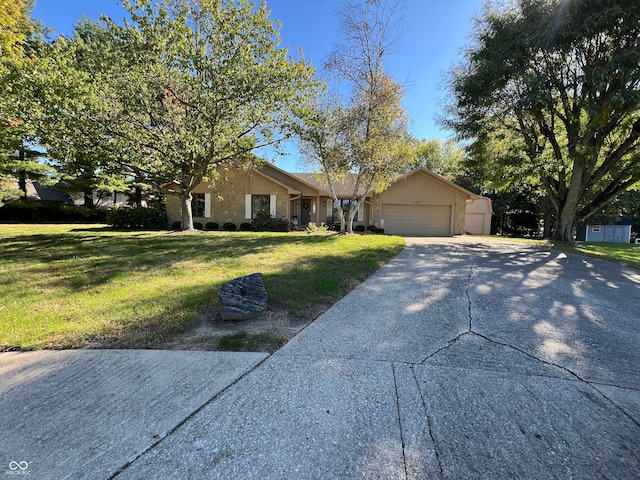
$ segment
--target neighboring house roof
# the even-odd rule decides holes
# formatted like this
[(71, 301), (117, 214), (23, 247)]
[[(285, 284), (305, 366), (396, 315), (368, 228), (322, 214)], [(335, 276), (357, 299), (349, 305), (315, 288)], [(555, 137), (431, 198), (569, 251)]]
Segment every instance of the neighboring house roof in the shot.
[[(30, 200), (57, 203), (64, 203), (73, 205), (74, 203), (70, 195), (67, 193), (31, 180), (27, 178), (26, 185), (26, 198)], [(17, 181), (15, 181), (14, 186), (16, 190), (19, 189), (19, 185)]]

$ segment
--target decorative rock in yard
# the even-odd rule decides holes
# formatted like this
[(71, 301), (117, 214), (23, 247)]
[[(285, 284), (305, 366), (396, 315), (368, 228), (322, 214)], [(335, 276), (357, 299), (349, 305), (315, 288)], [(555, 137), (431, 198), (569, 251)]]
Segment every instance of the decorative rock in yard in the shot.
[(223, 320), (243, 320), (255, 317), (263, 313), (267, 307), (267, 294), (261, 273), (253, 273), (255, 274), (237, 278), (223, 284), (219, 292), (220, 302), (220, 311)]

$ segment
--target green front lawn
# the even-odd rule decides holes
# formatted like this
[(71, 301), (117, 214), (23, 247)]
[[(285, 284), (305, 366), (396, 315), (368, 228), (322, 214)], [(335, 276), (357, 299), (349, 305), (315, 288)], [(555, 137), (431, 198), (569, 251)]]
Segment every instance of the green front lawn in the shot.
[(481, 238), (490, 239), (494, 239), (506, 241), (527, 243), (544, 247), (598, 258), (623, 265), (635, 268), (640, 269), (640, 245), (628, 243), (613, 243), (597, 242), (589, 243), (579, 242), (575, 245), (571, 245), (559, 242), (552, 242), (545, 240), (537, 240), (495, 236), (484, 236)]
[(121, 348), (154, 347), (193, 325), (202, 311), (218, 301), (218, 291), (223, 282), (239, 276), (262, 271), (270, 301), (287, 308), (298, 318), (309, 319), (342, 296), (402, 250), (405, 241), (399, 237), (376, 235), (329, 236), (286, 233), (209, 232), (205, 234), (176, 235), (163, 232), (117, 232), (98, 225), (0, 225), (0, 351), (23, 349), (100, 347)]
[(580, 243), (575, 246), (569, 246), (561, 244), (554, 244), (554, 248), (599, 258), (635, 268), (640, 269), (640, 245), (628, 243), (606, 243), (594, 242), (592, 243)]

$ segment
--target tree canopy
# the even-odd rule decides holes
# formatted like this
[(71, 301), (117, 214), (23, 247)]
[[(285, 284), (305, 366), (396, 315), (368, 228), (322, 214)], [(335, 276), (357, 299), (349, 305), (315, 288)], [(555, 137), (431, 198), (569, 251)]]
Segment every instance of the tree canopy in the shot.
[(466, 51), (465, 60), (450, 72), (451, 101), (443, 124), (455, 130), (460, 138), (470, 141), (469, 153), (474, 169), (497, 182), (524, 181), (543, 187), (555, 209), (556, 215), (552, 236), (557, 240), (572, 241), (576, 223), (587, 218), (640, 180), (640, 18), (640, 3), (622, 0), (604, 2), (597, 0), (520, 0), (516, 2), (488, 3), (476, 22), (474, 41)]
[(44, 177), (51, 169), (39, 161), (42, 152), (34, 148), (38, 137), (38, 126), (41, 122), (40, 98), (47, 93), (41, 90), (39, 81), (46, 76), (46, 70), (39, 60), (48, 47), (42, 37), (44, 29), (40, 23), (30, 18), (33, 0), (5, 0), (0, 5), (0, 48), (1, 52), (0, 61), (0, 205), (15, 196), (14, 179), (18, 179), (19, 191), (18, 196), (26, 195), (26, 179)]
[[(290, 120), (297, 109), (303, 108), (308, 91), (314, 87), (312, 68), (302, 59), (294, 60), (286, 49), (279, 48), (278, 30), (265, 3), (257, 5), (247, 0), (228, 1), (218, 0), (162, 0), (156, 3), (146, 0), (124, 0), (124, 5), (131, 17), (121, 25), (103, 17), (105, 29), (93, 43), (82, 37), (82, 48), (75, 48), (73, 55), (84, 55), (92, 63), (90, 89), (83, 94), (91, 106), (78, 111), (101, 132), (101, 153), (107, 152), (125, 172), (181, 199), (183, 229), (193, 229), (190, 192), (202, 181), (215, 183), (218, 165), (240, 164), (253, 156), (249, 153), (259, 147), (274, 144), (286, 137)], [(74, 123), (86, 127), (85, 121)]]
[(438, 139), (419, 140), (416, 145), (416, 158), (410, 166), (411, 170), (420, 167), (425, 168), (446, 178), (451, 181), (465, 174), (464, 167), (466, 156), (464, 151), (453, 139), (449, 139), (443, 142)]
[(24, 45), (28, 37), (40, 28), (39, 24), (30, 18), (30, 13), (33, 7), (34, 0), (3, 0), (0, 4), (0, 38), (0, 56), (4, 59), (20, 57), (24, 54)]

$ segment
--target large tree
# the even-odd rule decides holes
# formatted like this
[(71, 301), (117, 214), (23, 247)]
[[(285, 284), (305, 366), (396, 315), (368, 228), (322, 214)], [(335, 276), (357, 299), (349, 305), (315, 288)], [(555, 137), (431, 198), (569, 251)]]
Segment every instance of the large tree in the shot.
[(101, 79), (103, 111), (94, 117), (110, 138), (108, 145), (128, 171), (170, 194), (177, 195), (182, 203), (182, 229), (192, 229), (191, 192), (201, 182), (215, 183), (218, 166), (244, 162), (254, 149), (276, 143), (286, 137), (290, 117), (304, 105), (308, 91), (314, 86), (312, 69), (304, 60), (294, 61), (287, 50), (279, 47), (279, 32), (264, 1), (258, 5), (246, 0), (162, 0), (157, 3), (146, 0), (124, 0), (131, 19), (121, 26), (105, 18), (112, 41), (110, 49), (102, 52), (103, 59), (114, 65)]
[(46, 147), (49, 160), (57, 169), (59, 180), (56, 187), (64, 190), (83, 193), (85, 207), (93, 207), (95, 196), (128, 190), (131, 183), (118, 164), (115, 152), (108, 148), (111, 138), (106, 130), (95, 119), (100, 113), (103, 98), (99, 95), (103, 88), (102, 81), (112, 69), (114, 58), (101, 53), (110, 47), (110, 36), (104, 24), (84, 19), (75, 25), (73, 38), (57, 37), (48, 51), (48, 59), (42, 58), (42, 62), (46, 61), (51, 65), (45, 80), (41, 80), (42, 90), (48, 92), (41, 105), (43, 114), (39, 136), (41, 144)]
[(0, 205), (16, 196), (13, 184), (17, 179), (19, 187), (19, 196), (26, 196), (26, 183), (28, 178), (40, 178), (50, 171), (39, 159), (42, 153), (34, 148), (37, 141), (37, 126), (40, 121), (40, 98), (47, 94), (39, 88), (38, 78), (46, 74), (42, 66), (41, 58), (46, 54), (47, 46), (42, 37), (45, 30), (39, 22), (30, 18), (33, 0), (5, 0), (0, 5), (0, 95)]
[(498, 180), (525, 181), (544, 189), (556, 212), (552, 238), (572, 243), (575, 224), (587, 218), (640, 180), (640, 4), (634, 1), (566, 0), (518, 0), (517, 2), (487, 3), (475, 26), (474, 43), (468, 48), (463, 63), (450, 71), (451, 100), (444, 123), (455, 130), (460, 138), (471, 141), (470, 152), (475, 168)]
[(342, 40), (334, 48), (325, 66), (326, 70), (337, 78), (341, 86), (348, 91), (348, 100), (340, 102), (319, 103), (314, 120), (308, 123), (298, 132), (304, 148), (317, 161), (336, 203), (335, 184), (348, 180), (353, 186), (346, 220), (340, 208), (341, 229), (352, 233), (354, 220), (358, 207), (372, 190), (383, 190), (406, 166), (410, 159), (411, 145), (406, 112), (402, 106), (404, 88), (385, 71), (384, 60), (394, 48), (400, 34), (398, 23), (398, 3), (384, 0), (370, 0), (362, 1), (346, 0), (339, 12), (342, 23)]

